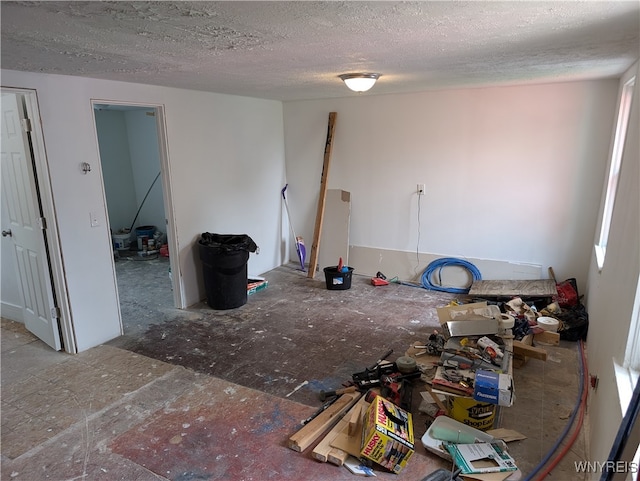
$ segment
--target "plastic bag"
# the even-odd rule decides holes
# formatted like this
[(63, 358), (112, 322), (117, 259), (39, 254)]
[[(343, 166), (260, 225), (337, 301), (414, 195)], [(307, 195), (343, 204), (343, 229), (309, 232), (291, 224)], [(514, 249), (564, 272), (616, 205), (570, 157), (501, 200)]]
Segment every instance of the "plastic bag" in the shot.
[(230, 234), (225, 235), (205, 232), (201, 236), (199, 242), (201, 245), (217, 249), (219, 251), (224, 252), (245, 251), (259, 253), (259, 248), (255, 242), (246, 234)]

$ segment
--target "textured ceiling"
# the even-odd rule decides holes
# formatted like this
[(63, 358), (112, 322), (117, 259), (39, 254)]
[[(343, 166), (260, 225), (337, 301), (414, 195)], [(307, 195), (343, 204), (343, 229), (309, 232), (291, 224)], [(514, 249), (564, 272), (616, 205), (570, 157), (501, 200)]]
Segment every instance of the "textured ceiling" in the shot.
[[(1, 68), (8, 69), (109, 79), (282, 100), (309, 99), (419, 91), (452, 86), (505, 85), (539, 82), (549, 82), (618, 76), (639, 57), (640, 1), (457, 2), (451, 1), (391, 2), (305, 2), (236, 1), (86, 2), (1, 2)], [(374, 88), (367, 94), (351, 94), (336, 76), (353, 71), (377, 72), (383, 75)]]

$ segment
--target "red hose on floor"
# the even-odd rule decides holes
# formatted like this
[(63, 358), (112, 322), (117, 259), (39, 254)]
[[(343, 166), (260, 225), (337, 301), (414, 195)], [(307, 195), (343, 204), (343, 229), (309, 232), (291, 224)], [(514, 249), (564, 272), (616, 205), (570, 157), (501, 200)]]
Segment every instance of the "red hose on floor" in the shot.
[(536, 480), (537, 481), (543, 480), (557, 465), (564, 457), (571, 448), (581, 430), (584, 418), (586, 408), (589, 382), (589, 378), (583, 341), (580, 339), (579, 344), (580, 354), (582, 358), (583, 366), (583, 375), (584, 379), (582, 395), (580, 403), (580, 409), (576, 427), (571, 437), (567, 443), (554, 459), (549, 463)]

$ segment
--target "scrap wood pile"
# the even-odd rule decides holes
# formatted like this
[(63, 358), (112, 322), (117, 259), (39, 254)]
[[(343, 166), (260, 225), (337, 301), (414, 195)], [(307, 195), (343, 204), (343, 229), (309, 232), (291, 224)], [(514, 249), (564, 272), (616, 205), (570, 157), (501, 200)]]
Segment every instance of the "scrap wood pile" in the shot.
[(333, 391), (320, 393), (321, 400), (329, 399), (315, 414), (303, 422), (304, 426), (289, 438), (288, 446), (295, 451), (302, 452), (316, 443), (311, 456), (319, 461), (346, 467), (356, 474), (370, 474), (373, 463), (397, 474), (404, 468), (414, 452), (413, 418), (409, 411), (401, 407), (410, 403), (411, 390), (408, 381), (421, 377), (421, 372), (417, 368), (414, 360), (405, 356), (392, 363), (385, 360), (393, 351), (389, 351), (377, 363), (361, 372), (353, 374), (350, 386)]

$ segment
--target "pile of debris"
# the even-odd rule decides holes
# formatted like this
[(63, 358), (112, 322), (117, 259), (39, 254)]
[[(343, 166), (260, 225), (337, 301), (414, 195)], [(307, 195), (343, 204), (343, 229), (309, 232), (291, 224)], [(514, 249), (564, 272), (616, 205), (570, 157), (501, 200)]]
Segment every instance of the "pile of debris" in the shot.
[[(315, 444), (311, 455), (316, 460), (346, 467), (355, 474), (373, 476), (375, 468), (399, 474), (410, 460), (415, 450), (413, 417), (411, 412), (414, 383), (424, 382), (420, 412), (427, 415), (427, 427), (421, 442), (427, 451), (453, 463), (455, 470), (436, 470), (422, 481), (457, 480), (459, 475), (481, 480), (502, 480), (518, 475), (516, 462), (508, 453), (506, 442), (525, 439), (519, 432), (503, 429), (492, 429), (497, 410), (513, 405), (515, 398), (513, 369), (521, 366), (530, 358), (546, 360), (546, 350), (533, 343), (557, 345), (561, 339), (577, 340), (586, 336), (588, 321), (573, 280), (558, 284), (558, 295), (552, 302), (541, 305), (514, 297), (505, 302), (472, 301), (466, 304), (455, 302), (436, 310), (441, 325), (424, 340), (415, 343), (393, 362), (386, 360), (394, 351), (389, 351), (371, 366), (352, 375), (352, 379), (341, 388), (330, 392), (320, 392), (320, 400), (324, 403), (315, 414), (303, 422), (303, 427), (289, 438), (288, 447), (301, 453)], [(372, 280), (372, 285), (389, 285), (389, 281), (380, 272)]]

